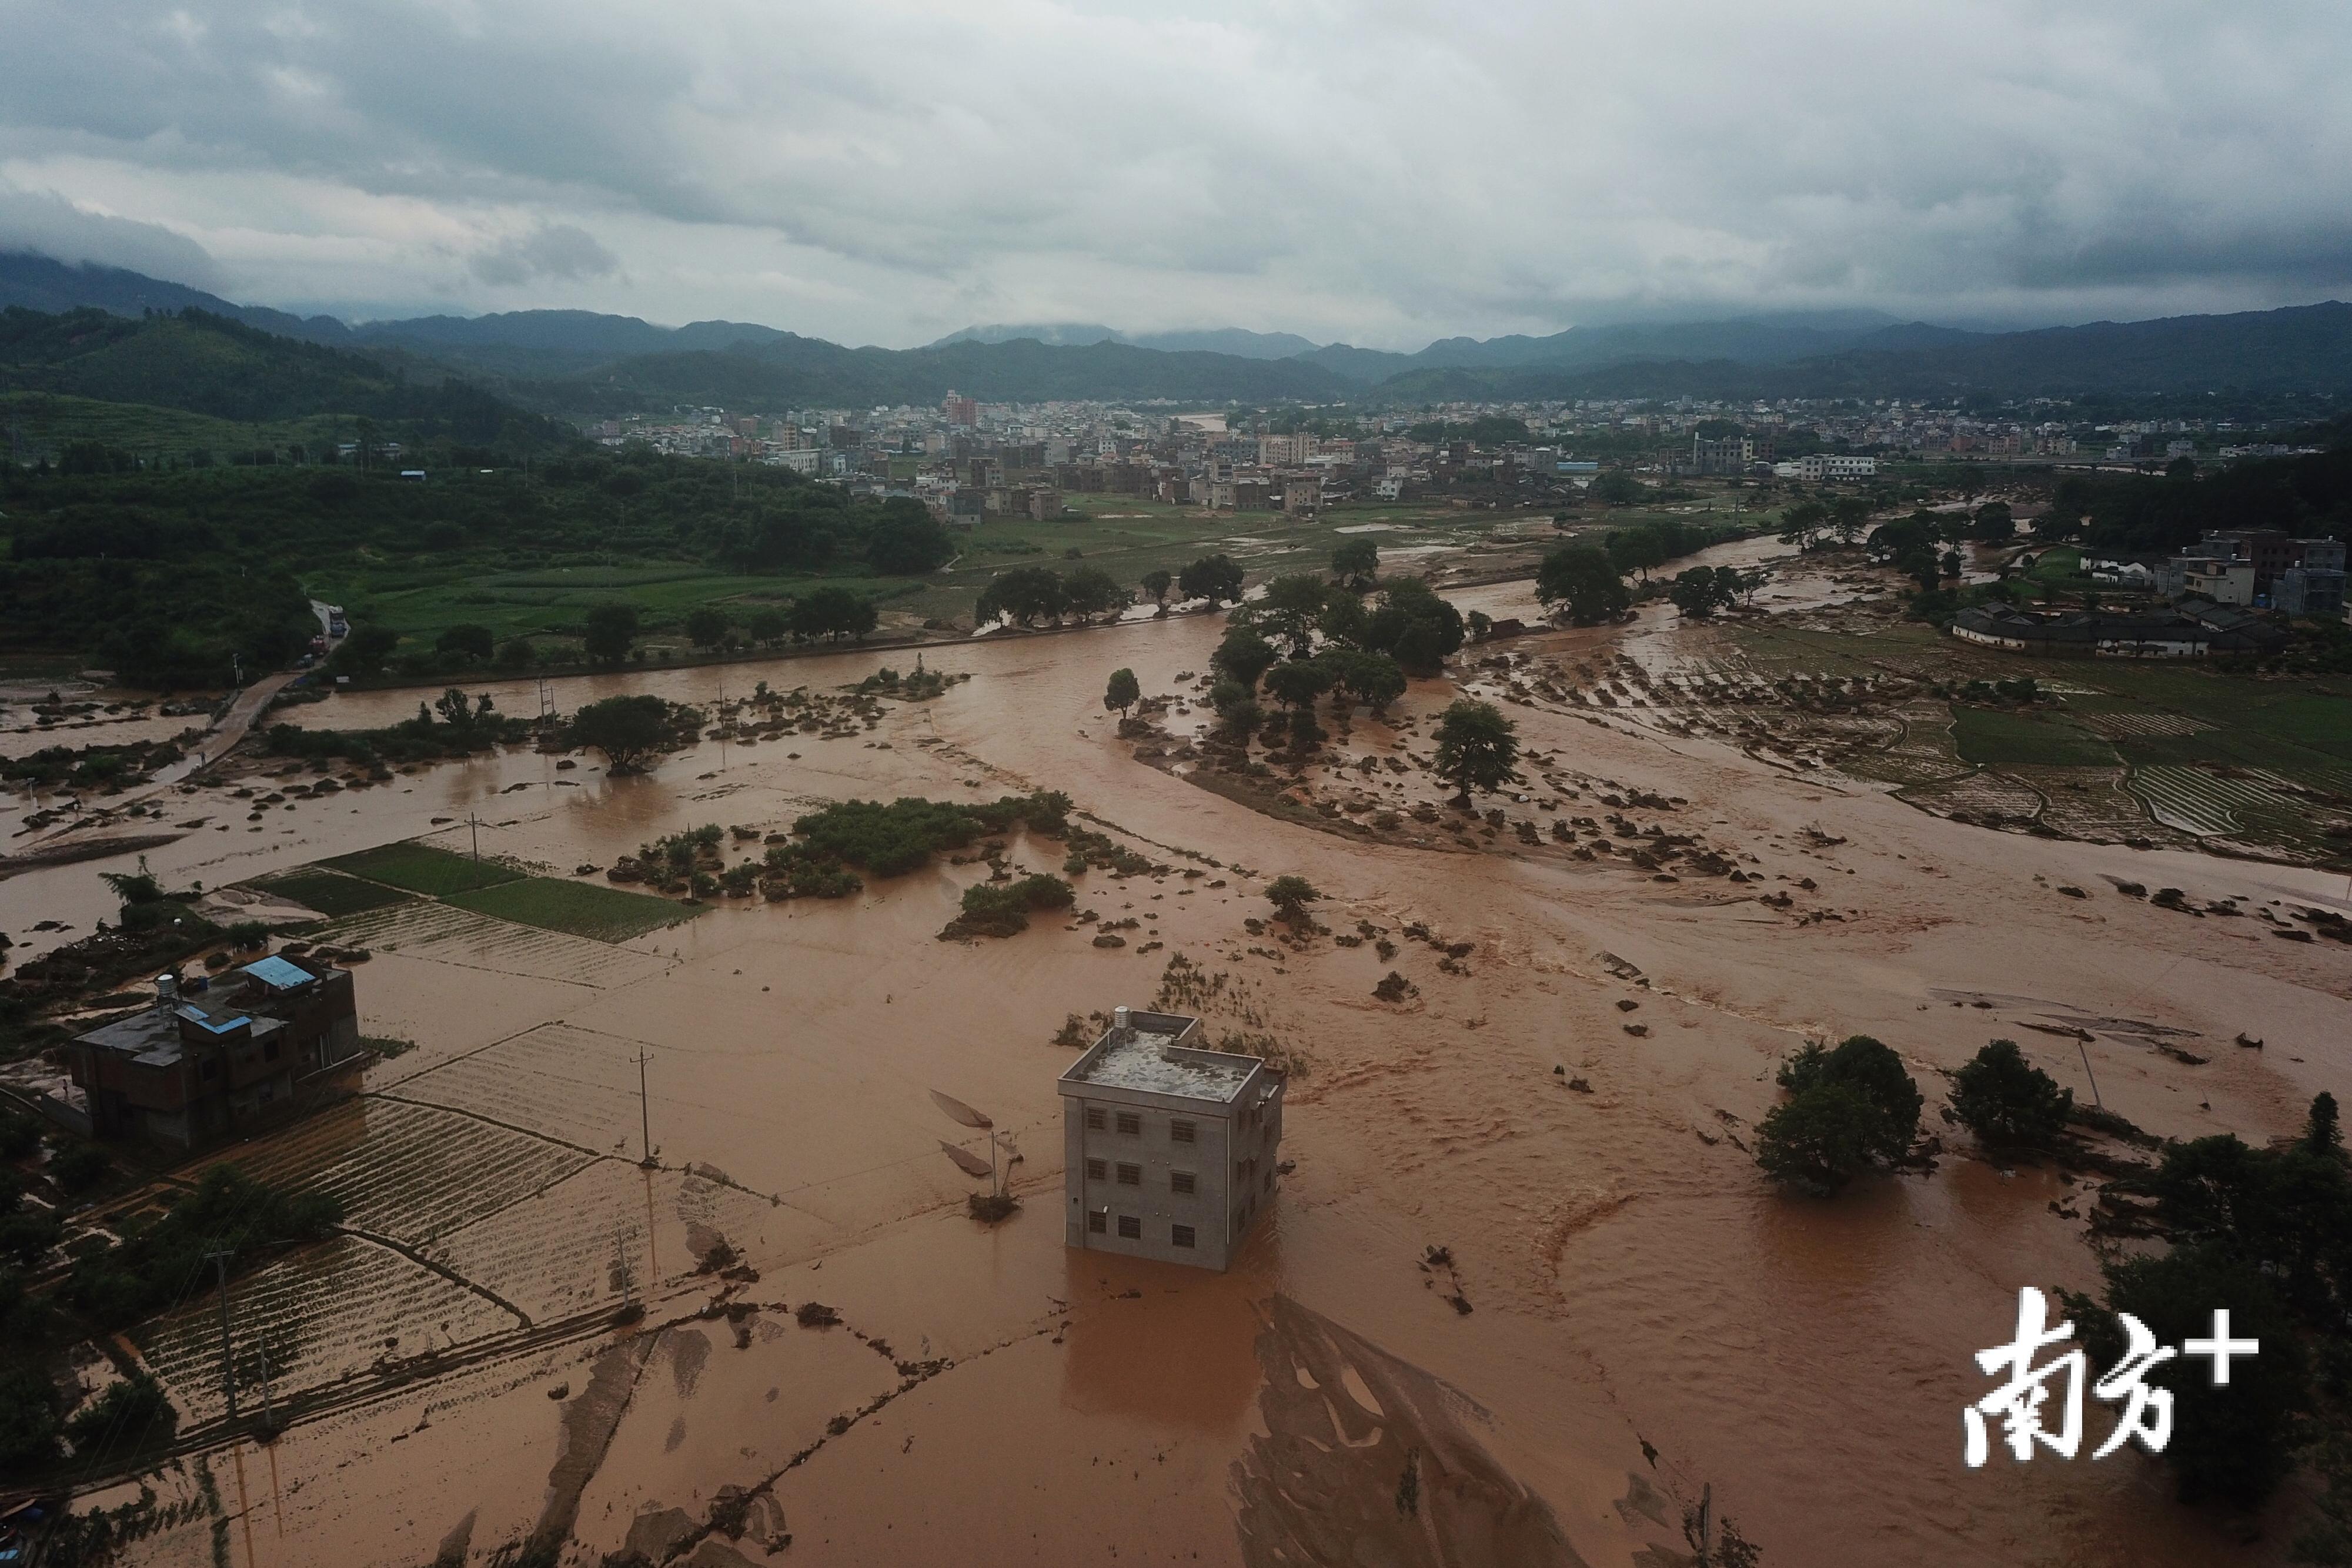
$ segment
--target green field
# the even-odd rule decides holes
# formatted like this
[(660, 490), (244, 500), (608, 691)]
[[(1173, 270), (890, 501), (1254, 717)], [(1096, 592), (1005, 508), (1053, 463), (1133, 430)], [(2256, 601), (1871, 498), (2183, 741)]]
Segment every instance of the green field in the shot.
[(666, 899), (621, 892), (598, 885), (550, 878), (531, 877), (446, 896), (442, 902), (479, 914), (520, 924), (614, 943), (679, 923), (705, 912), (706, 906), (683, 904)]
[[(1068, 497), (1068, 510), (1055, 518), (993, 517), (957, 538), (961, 552), (943, 569), (917, 577), (880, 577), (835, 566), (822, 574), (727, 571), (699, 561), (626, 559), (487, 570), (426, 554), (402, 561), (355, 554), (347, 564), (304, 574), (305, 591), (402, 629), (414, 647), (460, 623), (487, 625), (499, 641), (527, 635), (544, 644), (576, 637), (588, 609), (619, 598), (639, 608), (647, 645), (685, 650), (682, 624), (688, 612), (708, 604), (741, 622), (759, 608), (780, 605), (826, 583), (845, 584), (875, 599), (885, 616), (883, 633), (932, 619), (970, 622), (977, 599), (992, 576), (1010, 568), (1036, 565), (1066, 572), (1082, 563), (1106, 571), (1140, 598), (1142, 577), (1156, 569), (1174, 573), (1203, 554), (1229, 552), (1255, 580), (1287, 571), (1327, 571), (1331, 552), (1351, 529), (1365, 530), (1386, 550), (1435, 546), (1474, 550), (1528, 524), (1531, 513), (1464, 510), (1418, 503), (1348, 505), (1307, 520), (1266, 511), (1219, 512), (1133, 497), (1087, 494)], [(1714, 507), (1582, 508), (1579, 530), (1636, 526), (1664, 517), (1719, 523), (1732, 520), (1727, 500)]]
[[(1959, 789), (1979, 794), (2011, 786), (2040, 791), (2051, 824), (2091, 836), (2123, 836), (2150, 825), (2187, 827), (2320, 864), (2342, 863), (2347, 800), (2352, 800), (2352, 679), (2341, 677), (2263, 678), (2188, 663), (2028, 659), (1968, 647), (1917, 623), (1889, 622), (1865, 635), (1769, 623), (1736, 629), (1731, 635), (1749, 668), (1761, 676), (1889, 674), (1941, 685), (2033, 676), (2053, 700), (2022, 711), (1951, 704), (1951, 738), (1959, 759), (1982, 770)], [(1916, 789), (1919, 760), (1934, 749), (1908, 742), (1903, 751), (1850, 758), (1854, 771)], [(2130, 826), (2131, 799), (2146, 804), (2149, 822)]]
[(520, 880), (526, 873), (493, 862), (478, 862), (460, 854), (411, 841), (386, 845), (329, 860), (324, 864), (371, 881), (436, 898), (486, 888)]
[(257, 880), (250, 885), (335, 918), (407, 901), (409, 894), (389, 886), (322, 870), (310, 869)]
[(1971, 764), (1997, 767), (2018, 765), (2112, 767), (2119, 762), (2114, 747), (2102, 738), (2068, 724), (2033, 715), (1959, 706), (1955, 708), (1954, 733), (1961, 759)]

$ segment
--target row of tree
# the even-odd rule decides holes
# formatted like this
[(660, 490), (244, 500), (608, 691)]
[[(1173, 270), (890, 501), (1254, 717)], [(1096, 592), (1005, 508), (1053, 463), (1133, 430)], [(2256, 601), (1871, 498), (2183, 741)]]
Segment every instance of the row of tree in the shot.
[[(1027, 628), (1043, 620), (1056, 623), (1074, 614), (1083, 622), (1100, 613), (1115, 613), (1138, 601), (1133, 594), (1099, 568), (1082, 567), (1065, 574), (1045, 566), (1013, 568), (992, 578), (975, 603), (975, 619), (982, 626), (1001, 620)], [(1199, 558), (1174, 574), (1155, 568), (1140, 579), (1141, 592), (1164, 614), (1172, 592), (1181, 601), (1203, 601), (1212, 607), (1242, 600), (1244, 570), (1227, 555), (1219, 553)]]

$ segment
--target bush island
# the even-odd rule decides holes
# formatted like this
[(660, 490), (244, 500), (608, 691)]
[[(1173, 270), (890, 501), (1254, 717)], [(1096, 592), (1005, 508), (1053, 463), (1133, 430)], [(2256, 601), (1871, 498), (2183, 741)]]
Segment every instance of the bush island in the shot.
[(1039, 791), (1026, 797), (1006, 796), (991, 804), (961, 805), (906, 797), (888, 804), (859, 800), (838, 803), (796, 820), (793, 831), (803, 839), (807, 851), (886, 876), (899, 875), (921, 867), (935, 852), (962, 848), (984, 834), (1006, 831), (1017, 821), (1024, 821), (1032, 831), (1058, 838), (1066, 830), (1070, 800), (1058, 792)]
[(2060, 1087), (2049, 1074), (2027, 1062), (2015, 1040), (1993, 1040), (1954, 1076), (1950, 1104), (1955, 1114), (1982, 1143), (1994, 1147), (2037, 1147), (2048, 1145), (2062, 1131), (2073, 1110), (2073, 1092)]
[(1831, 1049), (1811, 1041), (1784, 1062), (1777, 1080), (1791, 1095), (1765, 1117), (1758, 1128), (1757, 1161), (1769, 1176), (1784, 1186), (1820, 1196), (1832, 1194), (1865, 1171), (1901, 1161), (1916, 1139), (1923, 1098), (1894, 1051), (1871, 1037), (1857, 1035)]
[(943, 939), (982, 936), (1008, 937), (1026, 929), (1030, 911), (1069, 907), (1074, 902), (1074, 889), (1055, 877), (1039, 873), (1005, 883), (980, 883), (966, 890), (961, 900), (962, 914), (940, 933)]

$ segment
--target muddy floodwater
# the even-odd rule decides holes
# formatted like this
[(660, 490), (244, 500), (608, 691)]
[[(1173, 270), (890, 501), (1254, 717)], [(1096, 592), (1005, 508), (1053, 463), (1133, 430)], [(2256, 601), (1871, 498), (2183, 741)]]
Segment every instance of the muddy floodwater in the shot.
[[(2065, 1083), (2162, 1135), (2286, 1133), (2316, 1091), (2351, 1089), (2352, 952), (2149, 907), (2115, 884), (2346, 908), (2343, 880), (2264, 863), (2000, 833), (1929, 816), (1863, 782), (1780, 768), (1734, 747), (1623, 718), (1508, 709), (1544, 772), (1626, 789), (1679, 800), (1663, 814), (1797, 899), (1796, 918), (1722, 881), (1669, 880), (1453, 834), (1418, 849), (1275, 818), (1135, 758), (1100, 699), (1110, 669), (1132, 667), (1145, 694), (1192, 694), (1223, 618), (1187, 616), (925, 651), (927, 666), (971, 677), (850, 737), (702, 743), (635, 779), (523, 749), (257, 814), (212, 790), (172, 796), (167, 815), (202, 823), (148, 856), (167, 882), (214, 886), (409, 836), (572, 873), (701, 822), (779, 831), (814, 803), (855, 797), (972, 800), (1049, 788), (1164, 872), (1078, 874), (1078, 910), (1133, 925), (1118, 949), (1058, 916), (1001, 942), (934, 939), (983, 866), (933, 865), (837, 903), (735, 901), (614, 945), (419, 903), (352, 916), (362, 1030), (415, 1046), (371, 1068), (357, 1099), (221, 1157), (341, 1194), (348, 1234), (247, 1277), (235, 1305), (294, 1422), (273, 1447), (210, 1449), (235, 1563), (457, 1564), (536, 1542), (583, 1564), (623, 1551), (693, 1563), (1666, 1563), (1685, 1561), (1681, 1513), (1705, 1489), (1772, 1564), (2192, 1564), (2284, 1561), (2284, 1538), (2178, 1509), (2148, 1460), (1962, 1467), (1960, 1410), (1985, 1391), (1971, 1353), (2008, 1338), (2020, 1285), (2093, 1286), (2081, 1197), (2056, 1172), (1991, 1166), (1936, 1117), (1948, 1071), (1998, 1035)], [(1231, 1272), (1219, 1276), (1064, 1249), (1057, 1032), (1067, 1015), (1154, 1004), (1179, 954), (1205, 978), (1165, 1005), (1295, 1051), (1279, 1192)], [(1941, 1158), (1822, 1204), (1775, 1196), (1745, 1150), (1788, 1050), (1861, 1031), (1895, 1046), (1926, 1092)], [(912, 655), (851, 651), (814, 658), (554, 682), (559, 708), (624, 691), (709, 704), (752, 686), (838, 688)], [(208, 1298), (134, 1336), (193, 1428), (220, 1415), (215, 1308)], [(933, 1089), (985, 1110), (1003, 1131), (1022, 1212), (994, 1229), (966, 1218), (967, 1179), (939, 1145), (986, 1146), (932, 1106)], [(0, 925), (102, 918), (96, 861), (0, 883)], [(1630, 628), (1538, 633), (1519, 650), (1622, 650), (1662, 668), (1707, 633), (1651, 608)], [(1454, 682), (1432, 680), (1344, 739), (1351, 758), (1419, 756)], [(1245, 930), (1272, 876), (1296, 873), (1323, 890), (1326, 937), (1295, 949)], [(291, 710), (293, 723), (359, 729), (406, 717), (419, 694), (384, 691)], [(215, 1522), (202, 1517), (139, 1542), (131, 1562), (207, 1562)], [(1523, 582), (1464, 591), (1463, 604), (1537, 620)], [(1014, 870), (1059, 871), (1063, 845), (1013, 834)], [(529, 681), (482, 685), (506, 712), (538, 711)], [(1837, 591), (1792, 578), (1758, 598), (1819, 604)], [(1426, 773), (1391, 773), (1399, 803), (1445, 796)], [(1392, 968), (1416, 989), (1394, 1006), (1371, 994)], [(194, 1454), (159, 1485), (195, 1490)], [(735, 1274), (698, 1270), (723, 1241)]]

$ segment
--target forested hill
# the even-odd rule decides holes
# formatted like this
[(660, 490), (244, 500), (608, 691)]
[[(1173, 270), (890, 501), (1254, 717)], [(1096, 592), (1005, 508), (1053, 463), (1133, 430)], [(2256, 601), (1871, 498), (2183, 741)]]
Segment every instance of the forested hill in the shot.
[(1052, 347), (1029, 339), (994, 344), (966, 340), (918, 350), (850, 349), (819, 340), (787, 334), (771, 341), (737, 344), (724, 350), (653, 354), (628, 358), (599, 369), (593, 379), (514, 387), (515, 394), (544, 406), (603, 414), (676, 402), (745, 406), (934, 404), (950, 391), (994, 402), (1167, 400), (1185, 402), (1339, 401), (1349, 395), (1348, 384), (1326, 369), (1298, 361), (1264, 361), (1202, 351), (1168, 352), (1107, 341), (1080, 347)]
[(44, 392), (109, 402), (171, 409), (244, 423), (281, 422), (327, 415), (370, 420), (387, 436), (513, 447), (562, 440), (570, 432), (552, 421), (524, 411), (462, 380), (445, 376), (411, 380), (405, 368), (287, 338), (197, 309), (130, 319), (87, 308), (56, 316), (14, 308), (0, 311), (0, 393)]
[[(234, 398), (235, 378), (212, 361), (233, 338), (225, 330), (177, 362), (158, 340), (128, 352), (163, 373), (125, 372), (105, 358), (110, 340), (73, 373), (143, 391), (87, 393), (195, 407), (163, 394), (187, 371), (217, 408), (316, 413), (322, 367), (345, 365), (346, 403), (363, 382), (381, 388), (468, 382), (516, 405), (565, 419), (658, 410), (680, 403), (759, 410), (934, 403), (950, 389), (988, 400), (1426, 405), (1438, 402), (1662, 396), (1994, 398), (2352, 392), (2352, 305), (2335, 302), (2271, 310), (2003, 332), (1965, 331), (1853, 311), (1573, 329), (1546, 336), (1444, 340), (1410, 356), (1332, 345), (1272, 359), (1266, 334), (1197, 333), (1123, 341), (1105, 329), (1034, 328), (1053, 342), (991, 328), (908, 350), (848, 346), (757, 325), (713, 319), (671, 329), (625, 316), (557, 309), (369, 321), (359, 325), (246, 306), (140, 274), (0, 253), (0, 304), (140, 319), (143, 311), (247, 328), (330, 357), (284, 360)], [(280, 384), (292, 401), (268, 402)]]
[(1412, 371), (1381, 382), (1379, 393), (1399, 402), (1684, 395), (1732, 399), (1794, 397), (2015, 398), (2163, 394), (2195, 395), (2215, 391), (2333, 392), (2352, 391), (2352, 305), (2332, 302), (2274, 310), (1984, 334), (1902, 329), (1843, 351), (1780, 363), (1636, 359), (1591, 369), (1534, 365), (1493, 369), (1451, 368)]

